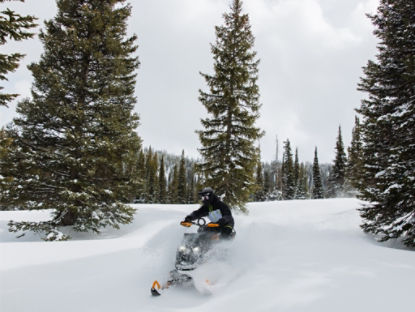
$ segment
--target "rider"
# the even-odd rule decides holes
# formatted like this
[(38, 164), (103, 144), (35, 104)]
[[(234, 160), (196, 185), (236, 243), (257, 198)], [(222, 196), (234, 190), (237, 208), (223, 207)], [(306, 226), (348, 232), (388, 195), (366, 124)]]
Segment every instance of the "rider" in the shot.
[(184, 222), (190, 222), (196, 219), (207, 216), (211, 222), (219, 224), (220, 229), (222, 236), (231, 236), (233, 232), (234, 220), (232, 216), (231, 211), (227, 205), (219, 199), (219, 197), (215, 195), (213, 189), (209, 187), (205, 187), (197, 194), (202, 198), (203, 204), (199, 209), (194, 211), (189, 215), (185, 217)]

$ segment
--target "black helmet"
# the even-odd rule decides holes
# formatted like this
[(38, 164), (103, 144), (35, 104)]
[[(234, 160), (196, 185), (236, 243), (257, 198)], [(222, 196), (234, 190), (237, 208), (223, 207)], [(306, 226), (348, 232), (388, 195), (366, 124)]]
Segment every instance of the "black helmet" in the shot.
[(200, 191), (198, 193), (199, 197), (200, 196), (208, 195), (209, 196), (214, 193), (214, 190), (210, 187), (206, 187), (204, 188)]
[(198, 194), (201, 198), (201, 199), (205, 204), (211, 202), (213, 200), (212, 196), (213, 192), (214, 192), (212, 188), (208, 187), (206, 187), (202, 189)]

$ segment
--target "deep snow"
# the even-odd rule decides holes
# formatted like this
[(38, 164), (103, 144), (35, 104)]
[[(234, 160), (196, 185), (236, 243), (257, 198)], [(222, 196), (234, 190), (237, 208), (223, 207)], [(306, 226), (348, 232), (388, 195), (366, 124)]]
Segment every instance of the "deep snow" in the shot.
[[(248, 204), (250, 215), (235, 215), (237, 236), (233, 242), (220, 244), (207, 264), (193, 272), (199, 289), (169, 289), (160, 297), (150, 297), (150, 287), (154, 279), (164, 281), (174, 264), (176, 250), (184, 232), (196, 230), (179, 227), (179, 221), (197, 205), (133, 205), (138, 209), (134, 222), (118, 231), (109, 229), (100, 235), (73, 233), (73, 240), (65, 242), (43, 242), (35, 235), (28, 235), (19, 239), (7, 231), (7, 223), (9, 219), (34, 220), (48, 218), (48, 212), (0, 212), (0, 312), (82, 311), (113, 311), (285, 311), (330, 312), (411, 310), (414, 304), (415, 251), (375, 242), (373, 238), (364, 234), (359, 228), (360, 220), (357, 210), (361, 203), (354, 199), (331, 199), (329, 200), (283, 201)], [(207, 278), (211, 285), (204, 283)]]

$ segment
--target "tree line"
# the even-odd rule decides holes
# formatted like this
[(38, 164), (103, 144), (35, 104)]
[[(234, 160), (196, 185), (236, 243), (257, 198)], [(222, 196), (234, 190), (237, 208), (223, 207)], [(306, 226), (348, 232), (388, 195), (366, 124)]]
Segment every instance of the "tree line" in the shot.
[(340, 197), (352, 197), (357, 195), (359, 186), (358, 182), (362, 172), (362, 139), (360, 133), (360, 125), (359, 118), (355, 117), (355, 125), (352, 131), (352, 140), (350, 146), (347, 148), (348, 156), (346, 154), (341, 132), (341, 127), (339, 126), (335, 149), (335, 158), (331, 164), (319, 164), (318, 151), (315, 147), (313, 163), (304, 162), (300, 162), (299, 154), (297, 147), (293, 153), (293, 148), (289, 139), (283, 142), (283, 157), (281, 161), (276, 160), (269, 163), (258, 163), (256, 173), (256, 181), (258, 189), (250, 198), (255, 201), (276, 200), (309, 199), (331, 198)]
[[(341, 127), (339, 126), (335, 148), (335, 158), (331, 164), (319, 164), (317, 146), (314, 152), (314, 163), (300, 162), (298, 148), (294, 153), (289, 139), (283, 142), (283, 157), (281, 161), (275, 160), (271, 162), (258, 162), (255, 168), (255, 180), (256, 186), (255, 191), (249, 194), (249, 201), (287, 200), (296, 199), (314, 199), (356, 196), (358, 192), (359, 180), (362, 173), (362, 144), (360, 132), (360, 122), (357, 116), (352, 133), (352, 140), (347, 150), (347, 156), (342, 137)], [(139, 155), (139, 167), (137, 171), (140, 175), (142, 184), (134, 195), (133, 201), (139, 203), (167, 203), (171, 204), (196, 203), (200, 200), (196, 193), (203, 185), (203, 178), (196, 169), (198, 161), (185, 157), (184, 150), (181, 156), (173, 155), (166, 152), (154, 151), (151, 147), (142, 150)]]

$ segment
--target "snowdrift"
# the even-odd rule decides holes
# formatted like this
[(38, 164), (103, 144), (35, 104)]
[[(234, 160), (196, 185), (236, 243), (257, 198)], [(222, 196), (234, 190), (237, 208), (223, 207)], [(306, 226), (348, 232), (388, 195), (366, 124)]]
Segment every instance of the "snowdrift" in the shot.
[(361, 203), (354, 199), (322, 200), (265, 202), (248, 204), (249, 215), (235, 215), (237, 236), (234, 241), (222, 245), (208, 263), (193, 272), (197, 289), (170, 288), (160, 297), (150, 297), (150, 287), (154, 279), (163, 281), (173, 267), (176, 249), (184, 232), (195, 230), (179, 227), (179, 221), (198, 206), (192, 205), (134, 205), (137, 210), (134, 222), (118, 231), (109, 229), (100, 235), (73, 233), (73, 240), (65, 242), (42, 242), (34, 233), (18, 239), (6, 230), (8, 220), (40, 220), (48, 217), (48, 211), (34, 212), (0, 212), (0, 308), (2, 312), (43, 311), (124, 311), (285, 311), (330, 312), (411, 310), (413, 305), (413, 282), (415, 278), (415, 251), (379, 244), (359, 230), (360, 219), (357, 210)]

